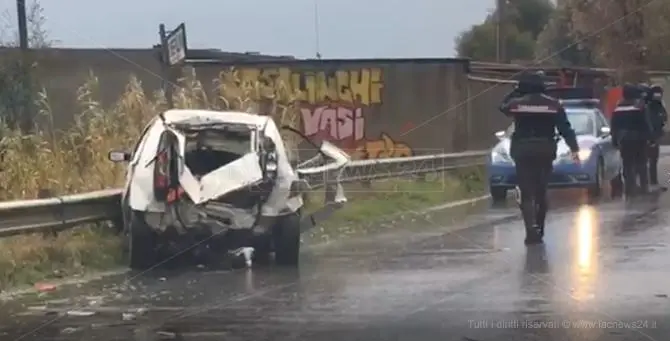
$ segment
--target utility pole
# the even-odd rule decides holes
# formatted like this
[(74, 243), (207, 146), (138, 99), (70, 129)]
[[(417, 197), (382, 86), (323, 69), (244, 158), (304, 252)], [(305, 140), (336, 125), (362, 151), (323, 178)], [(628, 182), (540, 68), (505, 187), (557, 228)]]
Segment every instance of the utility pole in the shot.
[(501, 63), (506, 61), (506, 14), (506, 10), (507, 0), (496, 0), (496, 17), (497, 21), (496, 30), (496, 56), (497, 62)]
[(313, 0), (314, 8), (313, 6), (314, 14), (314, 21), (315, 43), (315, 55), (317, 59), (321, 59), (320, 46), (320, 34), (319, 15), (318, 0)]
[(159, 32), (161, 44), (161, 51), (162, 81), (162, 85), (166, 99), (169, 110), (174, 108), (173, 84), (172, 82), (173, 78), (172, 75), (173, 75), (170, 63), (169, 50), (166, 28), (164, 24), (159, 24)]
[(32, 130), (33, 122), (33, 101), (31, 81), (31, 65), (29, 53), (27, 22), (26, 5), (25, 0), (17, 0), (17, 11), (20, 53), (21, 57), (21, 79), (23, 91), (22, 99), (17, 118), (20, 123), (21, 128), (24, 133), (28, 133)]
[(20, 45), (21, 50), (24, 51), (28, 50), (29, 46), (28, 45), (27, 18), (26, 9), (26, 5), (25, 0), (17, 0), (17, 8), (18, 26)]

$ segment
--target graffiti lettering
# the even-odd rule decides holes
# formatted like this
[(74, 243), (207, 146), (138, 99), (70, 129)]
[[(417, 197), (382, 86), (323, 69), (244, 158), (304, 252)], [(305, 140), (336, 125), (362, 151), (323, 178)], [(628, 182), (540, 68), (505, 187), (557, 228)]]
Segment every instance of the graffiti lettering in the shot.
[(365, 134), (365, 122), (362, 109), (358, 108), (351, 109), (343, 107), (320, 106), (313, 109), (307, 108), (301, 108), (301, 112), (304, 132), (306, 136), (311, 137), (316, 136), (322, 139), (333, 141), (349, 140), (356, 141), (363, 139)]
[(379, 158), (402, 157), (413, 156), (413, 151), (407, 144), (395, 142), (391, 137), (384, 133), (383, 132), (378, 140), (366, 141), (357, 148), (354, 155), (355, 159), (374, 159)]
[[(382, 92), (384, 88), (382, 70), (378, 68), (344, 69), (336, 69), (331, 71), (315, 70), (313, 66), (291, 68), (287, 67), (271, 68), (244, 68), (238, 69), (233, 83), (242, 91), (253, 91), (257, 93), (273, 93), (278, 89), (283, 89), (300, 101), (300, 117), (304, 134), (315, 141), (327, 140), (335, 143), (352, 154), (354, 159), (369, 159), (411, 156), (414, 152), (407, 144), (394, 141), (388, 133), (382, 133), (378, 139), (366, 140), (366, 109), (382, 104)], [(408, 123), (399, 128), (401, 132), (413, 128), (412, 124)]]
[(357, 70), (340, 70), (329, 73), (322, 71), (295, 71), (288, 68), (243, 68), (238, 71), (238, 75), (241, 85), (246, 88), (255, 88), (258, 81), (274, 88), (278, 83), (293, 93), (298, 93), (300, 100), (313, 104), (322, 104), (326, 102), (338, 102), (353, 105), (362, 105), (367, 106), (381, 103), (381, 93), (383, 88), (382, 73), (379, 68), (368, 68)]

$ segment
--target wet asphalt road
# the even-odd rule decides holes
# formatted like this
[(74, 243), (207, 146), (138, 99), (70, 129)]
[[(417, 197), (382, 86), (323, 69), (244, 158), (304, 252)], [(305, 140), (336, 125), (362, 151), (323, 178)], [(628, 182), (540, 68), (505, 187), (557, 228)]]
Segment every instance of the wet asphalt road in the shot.
[[(307, 253), (299, 272), (273, 268), (233, 271), (199, 269), (179, 272), (156, 272), (134, 278), (127, 285), (119, 287), (124, 278), (112, 278), (80, 288), (62, 288), (60, 295), (71, 298), (47, 302), (38, 299), (21, 308), (15, 308), (15, 303), (4, 303), (13, 316), (0, 318), (0, 340), (260, 340), (446, 340), (472, 341), (497, 340), (666, 340), (670, 334), (670, 229), (668, 225), (670, 193), (634, 202), (610, 201), (591, 206), (573, 204), (563, 198), (563, 207), (557, 208), (549, 215), (544, 246), (524, 247), (523, 228), (513, 209), (486, 209), (460, 225), (470, 227), (456, 231), (442, 227), (440, 218), (422, 223), (429, 227), (419, 230), (389, 233), (318, 247)], [(92, 316), (63, 316), (63, 312), (76, 310), (96, 313)]]

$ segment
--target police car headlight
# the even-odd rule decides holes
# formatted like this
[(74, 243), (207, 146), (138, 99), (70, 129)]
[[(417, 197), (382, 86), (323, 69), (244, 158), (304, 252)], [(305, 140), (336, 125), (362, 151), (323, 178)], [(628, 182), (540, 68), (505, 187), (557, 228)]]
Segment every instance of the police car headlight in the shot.
[(511, 163), (512, 161), (508, 153), (505, 151), (501, 149), (497, 149), (492, 151), (491, 156), (491, 161), (493, 164), (500, 163)]
[(589, 159), (591, 155), (591, 150), (589, 149), (583, 149), (585, 150), (581, 150), (578, 152), (578, 156), (581, 161), (585, 161)]

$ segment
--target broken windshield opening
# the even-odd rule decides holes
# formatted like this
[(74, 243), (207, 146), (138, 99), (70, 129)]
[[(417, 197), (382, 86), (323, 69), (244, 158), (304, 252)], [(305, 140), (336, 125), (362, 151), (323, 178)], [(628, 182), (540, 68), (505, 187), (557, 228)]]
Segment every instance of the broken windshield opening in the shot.
[(244, 131), (240, 130), (203, 129), (195, 131), (183, 131), (186, 139), (185, 150), (185, 163), (193, 175), (199, 178), (219, 168), (235, 161), (252, 151), (252, 131), (248, 130)]

